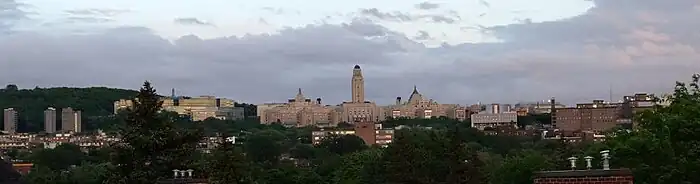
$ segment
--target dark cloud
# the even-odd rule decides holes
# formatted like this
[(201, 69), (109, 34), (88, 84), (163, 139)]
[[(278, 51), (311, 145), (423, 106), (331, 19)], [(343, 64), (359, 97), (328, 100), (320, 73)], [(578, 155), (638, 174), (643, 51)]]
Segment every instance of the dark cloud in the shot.
[[(615, 97), (637, 92), (666, 92), (672, 90), (674, 80), (688, 80), (692, 73), (700, 71), (700, 36), (697, 32), (700, 28), (696, 1), (678, 0), (661, 4), (653, 0), (596, 1), (596, 6), (583, 15), (563, 20), (542, 23), (532, 22), (504, 26), (476, 28), (491, 32), (503, 41), (496, 43), (470, 43), (429, 48), (370, 20), (359, 18), (354, 22), (338, 25), (313, 25), (297, 28), (287, 28), (276, 34), (204, 39), (191, 35), (172, 41), (154, 35), (149, 29), (137, 27), (112, 29), (96, 34), (61, 36), (24, 32), (0, 38), (0, 83), (17, 83), (20, 87), (105, 85), (115, 87), (137, 88), (143, 80), (151, 80), (162, 92), (174, 88), (186, 95), (212, 94), (249, 102), (282, 101), (293, 96), (300, 86), (308, 96), (323, 98), (326, 103), (337, 103), (349, 99), (350, 77), (354, 64), (361, 64), (366, 80), (367, 98), (385, 104), (391, 103), (395, 97), (408, 95), (415, 84), (425, 96), (447, 103), (456, 103), (536, 101), (554, 96), (567, 103), (607, 99), (611, 85)], [(369, 9), (361, 14), (393, 20), (420, 20), (420, 16), (395, 13), (383, 13), (375, 9)]]
[(175, 23), (185, 25), (190, 25), (207, 26), (214, 26), (214, 24), (209, 22), (208, 22), (195, 18), (187, 17), (189, 18), (176, 18), (174, 21)]
[(440, 7), (440, 5), (435, 3), (425, 2), (415, 5), (416, 8), (419, 9), (427, 10), (436, 9)]

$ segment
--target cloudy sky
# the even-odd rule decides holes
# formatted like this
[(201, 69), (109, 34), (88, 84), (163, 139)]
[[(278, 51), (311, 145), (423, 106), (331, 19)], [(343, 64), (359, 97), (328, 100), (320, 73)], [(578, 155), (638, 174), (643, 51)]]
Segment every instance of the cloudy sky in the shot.
[(554, 96), (567, 103), (585, 102), (595, 99), (608, 99), (611, 88), (615, 97), (637, 92), (657, 93), (670, 91), (677, 80), (687, 80), (700, 69), (700, 0), (459, 0), (382, 0), (329, 1), (315, 0), (269, 0), (247, 1), (215, 0), (200, 1), (184, 0), (0, 0), (0, 83), (18, 85), (22, 88), (61, 86), (104, 86), (136, 89), (145, 80), (150, 80), (164, 94), (175, 88), (183, 95), (193, 96), (210, 94), (253, 103), (282, 101), (295, 95), (297, 88), (302, 88), (307, 96), (323, 98), (325, 102), (333, 104), (350, 99), (350, 79), (352, 67), (356, 64), (361, 65), (366, 79), (366, 98), (384, 104), (391, 103), (396, 96), (407, 97), (415, 84), (423, 94), (440, 102), (466, 104), (481, 102), (514, 103), (520, 101), (538, 101)]

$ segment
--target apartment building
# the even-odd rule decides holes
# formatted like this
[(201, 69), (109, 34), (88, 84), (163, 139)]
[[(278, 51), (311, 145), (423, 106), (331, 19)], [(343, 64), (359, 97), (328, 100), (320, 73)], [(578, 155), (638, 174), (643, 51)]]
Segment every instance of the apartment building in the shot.
[(17, 132), (18, 118), (18, 112), (13, 108), (6, 108), (8, 109), (4, 109), (3, 123), (4, 127), (3, 130), (8, 133), (13, 134)]
[(78, 133), (82, 131), (82, 115), (81, 111), (77, 110), (74, 110), (74, 109), (70, 107), (66, 107), (61, 110), (61, 117), (62, 127), (61, 131), (66, 132), (71, 132)]
[(394, 129), (387, 129), (383, 128), (381, 124), (376, 124), (372, 122), (356, 122), (354, 127), (350, 129), (321, 129), (317, 131), (312, 131), (312, 144), (320, 144), (326, 137), (334, 135), (355, 135), (361, 138), (368, 145), (378, 145), (384, 147), (388, 146), (392, 142), (394, 134)]
[(48, 107), (44, 112), (44, 131), (47, 133), (54, 133), (58, 130), (56, 128), (57, 120), (57, 116), (56, 109), (52, 107)]
[(623, 97), (623, 101), (614, 103), (601, 100), (595, 100), (590, 103), (582, 103), (578, 104), (574, 107), (556, 108), (556, 116), (553, 117), (555, 127), (562, 131), (592, 131), (596, 132), (605, 131), (618, 127), (631, 127), (635, 124), (632, 120), (634, 115), (639, 112), (653, 108), (656, 103), (651, 95), (643, 93)]

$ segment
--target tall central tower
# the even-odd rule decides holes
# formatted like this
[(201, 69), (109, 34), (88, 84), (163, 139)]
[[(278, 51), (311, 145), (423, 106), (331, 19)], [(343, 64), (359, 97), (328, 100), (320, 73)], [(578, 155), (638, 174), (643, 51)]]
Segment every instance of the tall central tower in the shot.
[(364, 80), (362, 74), (361, 69), (359, 65), (355, 65), (353, 70), (352, 83), (351, 81), (352, 101), (354, 103), (362, 103), (365, 101), (364, 98)]

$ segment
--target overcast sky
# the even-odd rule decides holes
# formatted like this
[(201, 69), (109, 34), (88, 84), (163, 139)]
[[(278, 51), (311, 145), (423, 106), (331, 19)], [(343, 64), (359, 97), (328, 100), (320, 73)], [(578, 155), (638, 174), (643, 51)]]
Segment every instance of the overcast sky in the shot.
[(310, 98), (322, 97), (326, 103), (336, 104), (350, 99), (350, 79), (355, 63), (362, 67), (366, 82), (366, 98), (384, 104), (390, 103), (398, 96), (407, 97), (415, 84), (421, 93), (442, 103), (508, 103), (543, 100), (553, 96), (569, 104), (609, 98), (610, 88), (615, 98), (637, 92), (661, 93), (670, 91), (677, 80), (687, 81), (700, 67), (700, 0), (528, 0), (444, 0), (436, 1), (400, 0), (366, 0), (344, 1), (312, 0), (268, 0), (246, 1), (216, 0), (197, 1), (187, 0), (0, 0), (0, 84), (16, 84), (21, 88), (65, 86), (102, 86), (137, 89), (144, 80), (152, 81), (159, 91), (168, 94), (172, 87), (187, 96), (214, 95), (251, 103), (282, 102), (294, 96), (299, 87)]

